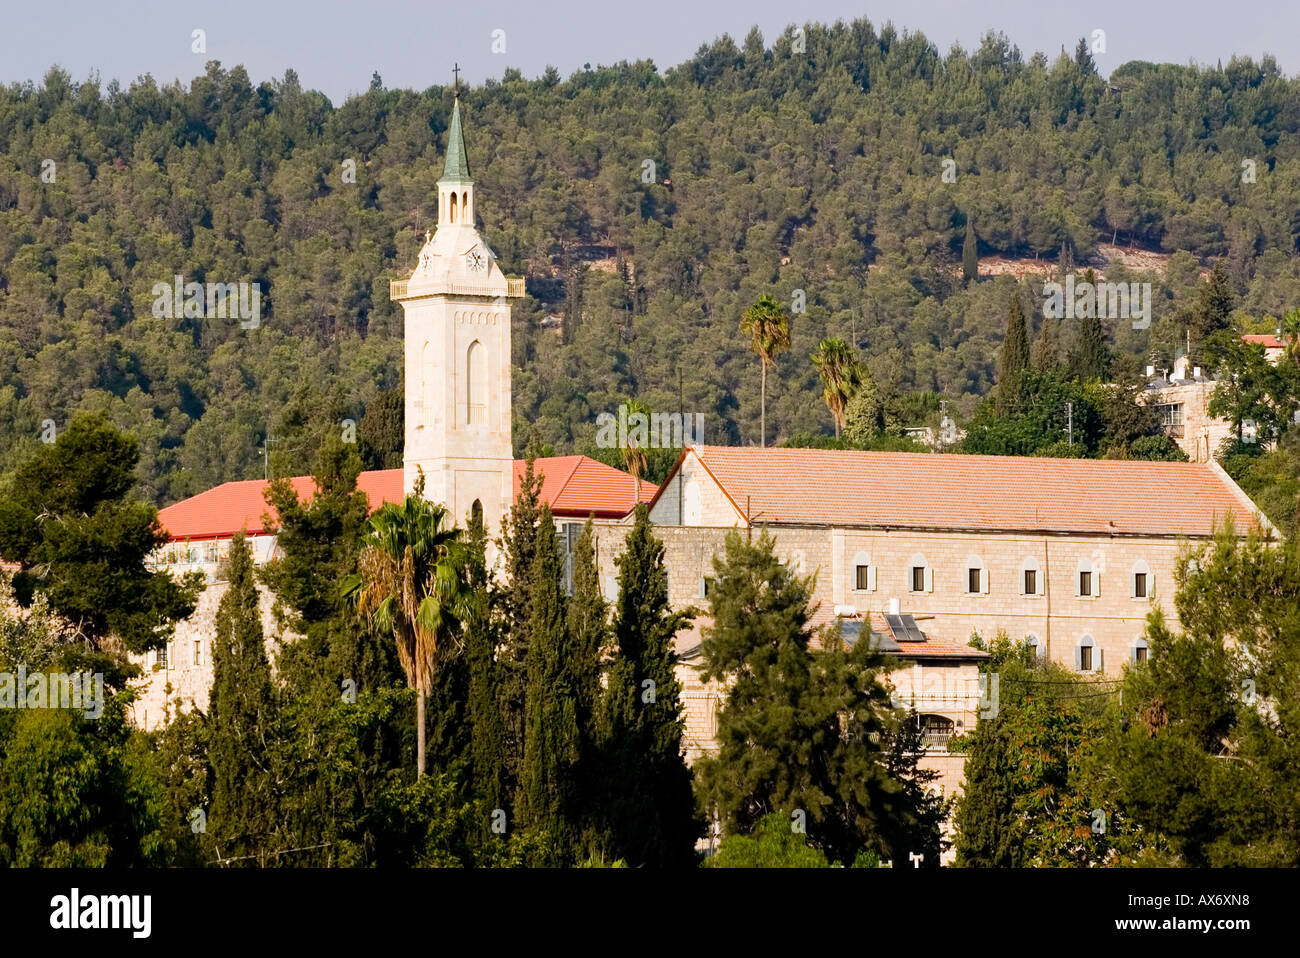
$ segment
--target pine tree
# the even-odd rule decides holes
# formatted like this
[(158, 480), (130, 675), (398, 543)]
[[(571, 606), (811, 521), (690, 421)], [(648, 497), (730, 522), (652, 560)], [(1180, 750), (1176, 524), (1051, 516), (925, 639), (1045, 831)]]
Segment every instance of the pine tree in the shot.
[(879, 740), (887, 730), (887, 692), (877, 679), (884, 661), (865, 641), (847, 649), (836, 628), (821, 635), (821, 652), (811, 650), (812, 581), (797, 575), (775, 557), (772, 537), (766, 533), (751, 544), (733, 532), (727, 537), (725, 557), (714, 558), (715, 584), (711, 598), (713, 625), (705, 631), (703, 680), (723, 682), (728, 689), (718, 720), (719, 750), (715, 756), (702, 759), (695, 766), (701, 803), (717, 816), (726, 835), (752, 833), (764, 816), (776, 813), (805, 827), (809, 842), (832, 860), (851, 865), (863, 850), (885, 855), (892, 853), (884, 823), (908, 812), (903, 784), (890, 776)]
[(681, 711), (681, 687), (675, 672), (674, 636), (693, 618), (693, 610), (674, 612), (669, 607), (663, 543), (653, 536), (645, 504), (638, 504), (633, 528), (627, 537), (625, 553), (618, 558), (619, 593), (614, 630), (616, 645), (602, 708), (602, 769), (611, 791), (603, 805), (608, 859), (623, 859), (634, 866), (677, 867), (694, 862), (694, 843), (704, 830), (695, 809), (690, 770), (685, 764), (683, 749), (684, 723)]
[(978, 279), (978, 243), (971, 216), (967, 214), (965, 234), (962, 251), (963, 280), (967, 286)]
[(572, 818), (575, 771), (581, 754), (575, 678), (570, 668), (573, 654), (567, 620), (567, 599), (564, 593), (563, 570), (555, 527), (548, 505), (542, 505), (531, 582), (525, 704), (524, 759), (520, 775), (518, 806), (520, 824), (538, 833), (544, 849), (532, 865), (570, 865), (578, 837)]
[(273, 850), (275, 795), (272, 770), (268, 759), (274, 735), (275, 719), (271, 675), (265, 648), (250, 546), (241, 532), (231, 542), (227, 588), (218, 606), (212, 652), (214, 675), (209, 708), (209, 757), (213, 778), (212, 803), (206, 829), (212, 848), (221, 859), (241, 859), (233, 864), (266, 864), (266, 854)]

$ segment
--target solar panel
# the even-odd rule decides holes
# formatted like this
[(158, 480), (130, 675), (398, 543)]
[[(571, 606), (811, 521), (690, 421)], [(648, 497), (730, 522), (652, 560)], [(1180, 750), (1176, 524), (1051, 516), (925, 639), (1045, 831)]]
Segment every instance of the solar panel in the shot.
[(908, 631), (908, 641), (925, 642), (926, 638), (923, 632), (917, 625), (912, 615), (902, 615), (903, 627)]
[(926, 641), (924, 633), (918, 628), (912, 615), (900, 615), (886, 614), (885, 619), (894, 639), (900, 642), (922, 642)]

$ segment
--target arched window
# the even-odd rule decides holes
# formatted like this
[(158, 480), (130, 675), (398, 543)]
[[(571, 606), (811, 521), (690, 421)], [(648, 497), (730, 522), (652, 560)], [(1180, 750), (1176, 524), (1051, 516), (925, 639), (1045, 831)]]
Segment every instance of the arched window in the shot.
[(486, 352), (481, 342), (475, 340), (467, 349), (466, 372), (466, 400), (467, 404), (466, 419), (467, 424), (483, 424), (486, 420)]
[(461, 193), (461, 208), (464, 219), (472, 225), (470, 214), (468, 198), (468, 191)]
[(865, 592), (876, 591), (876, 568), (871, 562), (869, 555), (865, 552), (859, 551), (854, 557), (849, 569), (849, 587), (851, 591)]
[(978, 595), (989, 594), (989, 572), (981, 556), (969, 555), (966, 560), (963, 584), (964, 592), (969, 595)]
[(1148, 644), (1144, 638), (1138, 637), (1130, 646), (1130, 658), (1133, 663), (1142, 663), (1148, 661), (1149, 651)]
[(453, 191), (450, 198), (449, 222), (455, 224), (457, 217), (457, 207), (458, 195)]
[(1075, 647), (1075, 669), (1082, 672), (1103, 672), (1102, 649), (1095, 645), (1091, 635), (1082, 635)]
[(1026, 596), (1040, 596), (1045, 594), (1045, 584), (1043, 575), (1040, 568), (1039, 561), (1036, 557), (1030, 556), (1023, 560), (1020, 567), (1019, 588), (1020, 594)]
[(1036, 634), (1030, 633), (1026, 635), (1025, 640), (1033, 655), (1036, 660), (1042, 660), (1045, 656), (1045, 648)]
[(906, 584), (909, 590), (914, 593), (928, 593), (933, 591), (933, 571), (923, 554), (917, 553), (910, 558), (906, 574)]
[(955, 725), (954, 720), (946, 716), (935, 714), (920, 714), (917, 719), (922, 731), (925, 746), (931, 748), (946, 748), (955, 731)]
[(1081, 598), (1095, 598), (1100, 596), (1101, 586), (1101, 562), (1094, 562), (1092, 558), (1081, 557), (1078, 561), (1075, 583), (1076, 595)]
[(472, 526), (481, 527), (483, 522), (483, 507), (480, 499), (475, 499), (471, 506), (470, 514)]
[(1130, 578), (1130, 597), (1137, 599), (1149, 599), (1152, 591), (1152, 576), (1148, 565), (1144, 560), (1140, 560), (1134, 564)]

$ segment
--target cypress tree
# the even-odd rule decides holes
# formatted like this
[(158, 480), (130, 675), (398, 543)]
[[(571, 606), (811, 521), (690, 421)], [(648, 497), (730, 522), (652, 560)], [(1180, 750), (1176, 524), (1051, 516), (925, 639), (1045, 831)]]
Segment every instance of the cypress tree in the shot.
[(571, 818), (574, 772), (581, 754), (575, 681), (570, 666), (573, 654), (567, 622), (567, 599), (564, 593), (563, 572), (555, 526), (548, 506), (543, 505), (536, 540), (537, 549), (533, 567), (528, 634), (524, 756), (520, 777), (518, 807), (522, 826), (536, 830), (541, 840), (536, 865), (570, 864), (577, 839)]
[(524, 702), (527, 683), (527, 654), (533, 569), (537, 552), (540, 494), (542, 479), (535, 471), (535, 449), (530, 446), (520, 490), (504, 528), (501, 544), (506, 576), (500, 592), (500, 602), (504, 632), (501, 652), (497, 660), (505, 760), (505, 781), (508, 792), (514, 792), (518, 786), (524, 748)]
[(593, 523), (588, 519), (575, 546), (573, 561), (573, 595), (569, 605), (569, 628), (572, 636), (573, 656), (570, 667), (574, 677), (579, 723), (586, 748), (596, 739), (595, 726), (600, 693), (600, 667), (608, 636), (608, 606), (601, 593), (595, 555), (595, 535)]
[(1040, 373), (1049, 373), (1055, 371), (1059, 362), (1057, 352), (1058, 348), (1056, 334), (1056, 321), (1049, 317), (1044, 317), (1039, 337), (1033, 347), (1033, 368)]
[(1101, 320), (1095, 316), (1083, 318), (1080, 323), (1080, 337), (1079, 352), (1074, 365), (1076, 374), (1081, 381), (1104, 380), (1109, 366), (1109, 352), (1105, 340)]
[(977, 239), (973, 225), (973, 218), (969, 214), (966, 219), (966, 226), (962, 252), (963, 278), (964, 283), (968, 285), (978, 279), (978, 256)]
[(572, 646), (570, 666), (574, 684), (576, 710), (580, 741), (580, 766), (577, 777), (574, 813), (580, 820), (583, 847), (579, 854), (582, 858), (602, 854), (607, 843), (600, 833), (599, 818), (602, 787), (599, 751), (600, 737), (598, 722), (601, 690), (601, 664), (609, 637), (608, 606), (601, 593), (596, 559), (594, 526), (589, 518), (575, 546), (573, 561), (573, 594), (568, 606), (568, 623)]
[(692, 620), (694, 610), (672, 612), (669, 605), (663, 543), (653, 536), (644, 502), (636, 506), (635, 522), (619, 560), (619, 595), (614, 629), (616, 648), (602, 707), (603, 769), (612, 793), (604, 803), (607, 855), (635, 866), (681, 867), (694, 863), (694, 842), (704, 832), (693, 798), (691, 773), (684, 760), (680, 684), (676, 678), (674, 636)]
[(500, 705), (500, 677), (495, 655), (497, 632), (491, 614), (492, 599), (485, 559), (486, 531), (481, 515), (471, 515), (468, 533), (472, 562), (469, 572), (469, 583), (472, 590), (471, 607), (465, 622), (465, 661), (468, 671), (468, 689), (467, 716), (470, 727), (470, 763), (474, 788), (492, 809), (506, 809), (509, 804), (509, 794), (506, 783), (505, 733)]
[(1014, 394), (1020, 374), (1030, 366), (1030, 350), (1026, 323), (1018, 290), (1013, 293), (1009, 302), (1004, 336), (999, 363), (998, 402), (1000, 410), (1004, 411), (1014, 406)]
[(231, 543), (227, 588), (219, 604), (212, 650), (214, 676), (209, 709), (209, 757), (213, 778), (212, 803), (207, 833), (216, 854), (223, 859), (247, 859), (233, 864), (265, 863), (274, 829), (274, 801), (273, 776), (268, 756), (272, 751), (275, 720), (270, 669), (265, 650), (251, 551), (242, 532)]
[(1199, 288), (1192, 329), (1200, 339), (1220, 330), (1230, 327), (1230, 317), (1236, 303), (1236, 293), (1223, 260), (1215, 264), (1207, 281)]

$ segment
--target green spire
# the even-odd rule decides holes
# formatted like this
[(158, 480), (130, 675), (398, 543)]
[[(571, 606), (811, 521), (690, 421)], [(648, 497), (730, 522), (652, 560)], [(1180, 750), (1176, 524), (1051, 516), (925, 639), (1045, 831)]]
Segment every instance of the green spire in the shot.
[(454, 104), (451, 124), (448, 139), (446, 162), (442, 180), (470, 181), (470, 173), (462, 134), (458, 96)]

